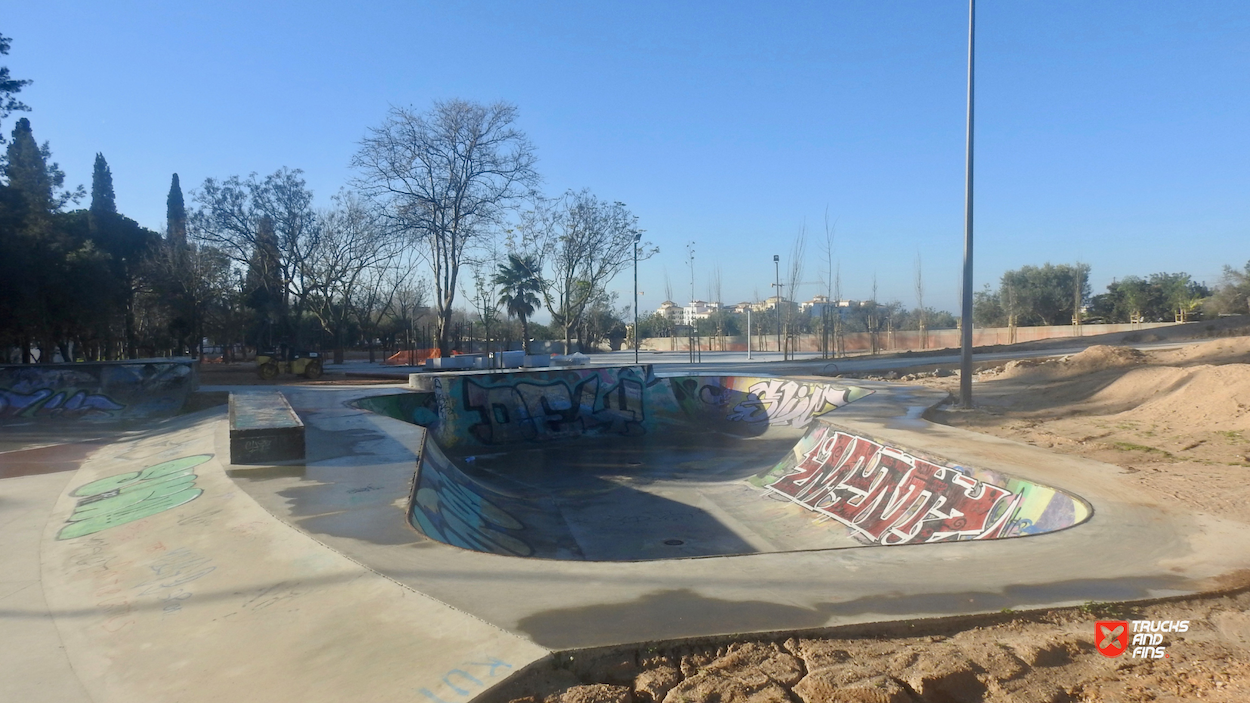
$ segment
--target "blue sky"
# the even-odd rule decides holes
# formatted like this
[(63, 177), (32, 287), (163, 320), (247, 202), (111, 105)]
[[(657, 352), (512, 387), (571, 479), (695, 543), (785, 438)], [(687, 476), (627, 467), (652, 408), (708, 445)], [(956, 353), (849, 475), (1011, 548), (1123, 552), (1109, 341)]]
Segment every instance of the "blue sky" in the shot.
[[(784, 3), (696, 2), (476, 2), (272, 3), (44, 2), (9, 7), (0, 30), (14, 42), (5, 62), (14, 76), (36, 81), (22, 92), (37, 139), (48, 141), (71, 183), (89, 184), (94, 153), (103, 152), (112, 168), (120, 210), (161, 231), (170, 175), (178, 171), (187, 194), (206, 178), (300, 167), (322, 205), (353, 176), (348, 163), (367, 127), (379, 124), (392, 104), (425, 110), (434, 99), (505, 100), (519, 106), (519, 125), (535, 143), (547, 194), (588, 187), (601, 198), (626, 202), (661, 253), (640, 267), (643, 310), (663, 302), (666, 271), (679, 304), (691, 295), (685, 243), (695, 241), (695, 297), (707, 298), (709, 273), (719, 265), (726, 303), (770, 296), (774, 253), (785, 261), (803, 224), (809, 233), (802, 299), (822, 291), (824, 213), (837, 223), (835, 244), (844, 297), (868, 298), (875, 275), (880, 299), (913, 304), (916, 257), (923, 261), (927, 304), (956, 311), (962, 258), (967, 3), (956, 0)], [(1004, 271), (1030, 263), (1090, 263), (1095, 293), (1124, 275), (1185, 271), (1213, 285), (1223, 265), (1250, 260), (1250, 2), (981, 1), (977, 16), (976, 287), (996, 282)], [(628, 299), (633, 279), (624, 274), (612, 286)]]

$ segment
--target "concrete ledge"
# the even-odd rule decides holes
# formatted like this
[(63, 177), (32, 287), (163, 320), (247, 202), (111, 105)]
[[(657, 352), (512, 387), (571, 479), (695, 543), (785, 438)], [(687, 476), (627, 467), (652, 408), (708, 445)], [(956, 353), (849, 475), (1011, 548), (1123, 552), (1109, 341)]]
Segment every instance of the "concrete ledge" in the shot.
[(232, 464), (267, 464), (276, 462), (301, 461), (305, 458), (305, 426), (279, 391), (270, 391), (241, 394), (230, 393), (229, 415), (230, 459)]

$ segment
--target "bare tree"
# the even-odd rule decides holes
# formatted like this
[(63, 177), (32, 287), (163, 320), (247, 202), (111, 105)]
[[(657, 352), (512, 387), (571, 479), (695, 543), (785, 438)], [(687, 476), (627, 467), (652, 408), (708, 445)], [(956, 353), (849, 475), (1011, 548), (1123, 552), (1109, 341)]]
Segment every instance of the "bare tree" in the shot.
[[(793, 299), (786, 307), (785, 315), (786, 339), (790, 340), (793, 332), (795, 308), (798, 304), (798, 287), (803, 284), (802, 278), (804, 269), (806, 254), (806, 226), (805, 221), (792, 245), (787, 270), (787, 285)], [(790, 348), (791, 344), (787, 344), (790, 354), (787, 358), (793, 358), (793, 354), (797, 349)], [(782, 303), (780, 295), (778, 303)]]
[(571, 191), (558, 199), (540, 202), (534, 210), (526, 214), (522, 227), (522, 246), (549, 275), (533, 272), (541, 280), (544, 303), (564, 332), (565, 352), (569, 349), (573, 331), (592, 302), (602, 295), (606, 286), (620, 271), (633, 262), (634, 246), (638, 247), (640, 259), (648, 258), (658, 251), (649, 243), (636, 243), (643, 230), (637, 229), (637, 219), (623, 203), (601, 201), (587, 190), (575, 193)]
[(527, 136), (513, 126), (517, 115), (516, 107), (503, 102), (488, 106), (461, 100), (435, 102), (430, 112), (420, 115), (409, 109), (393, 108), (381, 126), (370, 129), (351, 163), (359, 172), (358, 185), (385, 205), (388, 216), (399, 231), (425, 246), (433, 274), (437, 337), (440, 354), (450, 353), (450, 325), (460, 269), (466, 251), (477, 238), (500, 222), (508, 206), (529, 195), (540, 178), (534, 168), (536, 157)]
[(275, 281), (277, 289), (270, 292), (277, 297), (275, 309), (287, 333), (293, 328), (291, 317), (300, 314), (310, 290), (304, 277), (317, 216), (312, 207), (313, 194), (307, 188), (300, 171), (283, 168), (260, 180), (254, 172), (245, 181), (235, 175), (221, 182), (209, 177), (191, 196), (200, 206), (189, 218), (190, 234), (196, 239), (216, 248), (243, 267), (254, 266), (263, 258), (266, 275)]
[(927, 346), (927, 312), (924, 301), (924, 290), (922, 260), (918, 250), (916, 257), (915, 264), (915, 288), (917, 303), (917, 315), (921, 348), (926, 350)]
[(724, 350), (724, 322), (725, 316), (722, 299), (723, 295), (721, 269), (719, 263), (713, 266), (708, 285), (708, 297), (715, 307), (713, 318), (715, 322), (717, 338), (722, 352)]
[(366, 340), (370, 363), (376, 361), (376, 340), (379, 340), (383, 319), (394, 316), (395, 302), (398, 291), (409, 283), (408, 279), (411, 275), (412, 269), (402, 257), (395, 257), (379, 265), (365, 270), (359, 285), (359, 291), (352, 301), (351, 312)]
[[(835, 285), (835, 264), (834, 259), (836, 223), (831, 224), (829, 219), (828, 205), (824, 214), (824, 236), (823, 249), (827, 265), (825, 280), (827, 288), (826, 299), (835, 306), (839, 305), (840, 289), (840, 269), (836, 276), (838, 280)], [(822, 313), (822, 346), (827, 357), (829, 349), (829, 332), (828, 328), (831, 321), (833, 328), (833, 356), (837, 356), (839, 347), (840, 313), (835, 321), (827, 304)], [(839, 308), (835, 307), (832, 313), (838, 313)]]
[(350, 192), (335, 195), (336, 209), (321, 213), (307, 249), (307, 256), (300, 264), (300, 277), (308, 291), (308, 310), (334, 339), (334, 363), (342, 364), (344, 360), (345, 328), (357, 298), (365, 288), (368, 270), (382, 267), (399, 253), (399, 248), (388, 234), (385, 221), (375, 205)]
[(499, 314), (498, 288), (495, 278), (500, 261), (497, 238), (491, 236), (489, 243), (479, 248), (481, 253), (468, 262), (471, 271), (472, 287), (463, 291), (469, 299), (474, 308), (483, 327), (483, 336), (486, 345), (484, 352), (491, 353), (490, 344), (492, 340), (492, 331), (498, 328)]

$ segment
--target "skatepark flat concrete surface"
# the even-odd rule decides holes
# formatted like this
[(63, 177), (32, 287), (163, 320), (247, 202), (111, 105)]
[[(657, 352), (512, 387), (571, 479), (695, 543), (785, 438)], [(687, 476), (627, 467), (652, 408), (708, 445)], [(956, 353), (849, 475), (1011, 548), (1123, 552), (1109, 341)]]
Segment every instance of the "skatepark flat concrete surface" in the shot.
[[(403, 387), (288, 386), (283, 392), (307, 427), (307, 460), (297, 465), (231, 467), (225, 407), (151, 421), (141, 431), (0, 426), (0, 659), (0, 700), (47, 701), (472, 701), (533, 662), (564, 649), (740, 633), (817, 628), (847, 624), (1188, 594), (1216, 587), (1221, 576), (1250, 567), (1250, 536), (1230, 522), (1177, 509), (1121, 482), (1117, 467), (930, 423), (920, 414), (943, 397), (924, 389), (855, 382), (872, 392), (824, 418), (839, 431), (1052, 487), (1083, 499), (1094, 509), (1088, 520), (1067, 529), (1015, 538), (867, 547), (827, 534), (818, 545), (751, 543), (777, 536), (722, 507), (739, 503), (716, 495), (733, 481), (676, 486), (669, 476), (648, 484), (650, 492), (677, 491), (676, 504), (694, 504), (746, 543), (747, 553), (689, 558), (638, 558), (638, 546), (614, 554), (611, 535), (597, 537), (607, 551), (582, 559), (523, 558), (460, 548), (423, 535), (408, 520), (414, 473), (427, 433), (422, 427), (348, 405), (363, 398), (403, 392)], [(739, 451), (744, 469), (725, 469), (734, 481), (766, 459)], [(602, 477), (554, 485), (556, 491), (593, 491)], [(541, 472), (545, 462), (539, 449), (519, 463), (526, 472)], [(606, 457), (631, 450), (603, 442)], [(699, 504), (703, 487), (715, 494)], [(579, 447), (584, 462), (593, 449)]]

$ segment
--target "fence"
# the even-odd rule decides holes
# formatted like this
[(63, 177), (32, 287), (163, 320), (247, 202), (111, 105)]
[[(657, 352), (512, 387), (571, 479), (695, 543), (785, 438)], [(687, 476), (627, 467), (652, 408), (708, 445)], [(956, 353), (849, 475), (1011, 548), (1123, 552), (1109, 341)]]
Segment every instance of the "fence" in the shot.
[[(985, 346), (1026, 342), (1065, 337), (1083, 337), (1122, 332), (1136, 331), (1191, 323), (1122, 323), (1002, 328), (973, 328), (973, 346)], [(918, 330), (883, 332), (876, 333), (878, 350), (884, 352), (930, 349), (957, 348), (961, 345), (961, 331), (957, 329), (926, 330), (923, 340)], [(704, 351), (747, 351), (747, 336), (705, 336), (697, 339), (697, 349)], [(640, 349), (654, 351), (690, 351), (691, 338), (683, 337), (643, 338)], [(791, 350), (801, 352), (821, 352), (821, 336), (816, 334), (805, 334), (782, 340)], [(868, 332), (843, 334), (845, 352), (870, 352), (873, 348), (872, 337)], [(760, 333), (751, 336), (751, 349), (759, 352), (778, 351), (776, 334)]]

